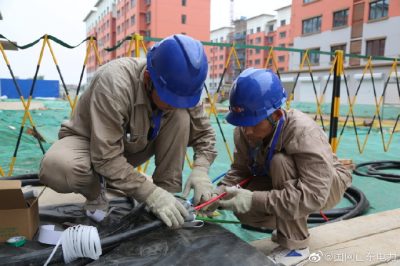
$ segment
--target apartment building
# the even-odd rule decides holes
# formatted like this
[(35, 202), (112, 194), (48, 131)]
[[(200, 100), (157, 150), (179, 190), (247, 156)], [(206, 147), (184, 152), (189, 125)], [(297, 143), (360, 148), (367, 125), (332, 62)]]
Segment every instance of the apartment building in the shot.
[[(266, 26), (269, 21), (274, 20), (274, 15), (261, 14), (257, 16), (247, 19), (247, 30), (246, 43), (249, 45), (263, 46), (267, 45), (268, 40), (266, 37), (266, 33), (268, 30), (267, 26)], [(259, 49), (246, 49), (246, 66), (252, 66), (257, 68), (261, 68), (265, 67), (265, 59), (267, 58), (269, 50)]]
[[(293, 38), (291, 30), (291, 26), (292, 24), (291, 19), (292, 13), (291, 9), (291, 5), (274, 10), (277, 12), (275, 26), (276, 27), (275, 40), (276, 41), (272, 42), (273, 46), (281, 47), (285, 48), (289, 48), (293, 46)], [(274, 54), (277, 63), (277, 67), (280, 72), (288, 71), (289, 61), (289, 53), (286, 51), (281, 51), (277, 50)]]
[[(394, 57), (399, 57), (400, 29), (400, 0), (344, 0), (340, 1), (320, 0), (293, 0), (292, 5), (292, 19), (291, 28), (294, 47), (302, 49), (309, 49), (327, 51), (343, 50), (347, 53)], [(332, 58), (328, 56), (321, 56), (317, 54), (311, 54), (310, 59), (312, 64), (322, 68), (330, 66)], [(298, 53), (292, 53), (290, 61), (290, 69), (297, 69), (299, 65), (301, 55)], [(346, 66), (358, 66), (366, 61), (355, 58), (345, 61)]]
[[(206, 46), (206, 52), (208, 60), (209, 67), (208, 76), (206, 83), (211, 91), (215, 91), (217, 88), (220, 80), (223, 74), (224, 69), (229, 53), (230, 48), (221, 46)], [(231, 43), (230, 36), (231, 32), (233, 32), (233, 27), (223, 27), (218, 29), (211, 31), (210, 35), (211, 37), (211, 42), (218, 43)], [(225, 76), (224, 80), (228, 79)]]
[[(159, 38), (167, 37), (172, 34), (186, 34), (200, 40), (206, 40), (209, 38), (210, 20), (210, 0), (120, 0), (98, 0), (95, 5), (96, 10), (89, 12), (85, 19), (88, 36), (96, 36), (103, 62), (107, 62), (113, 59), (125, 56), (134, 56), (135, 52), (133, 48), (130, 54), (127, 54), (129, 50), (129, 41), (124, 42), (115, 52), (106, 52), (104, 48), (112, 47), (122, 41), (127, 37), (137, 33), (143, 36), (149, 36)], [(99, 64), (96, 59), (91, 56), (88, 62), (87, 69), (88, 81)], [(146, 43), (148, 49), (153, 43)], [(140, 54), (144, 57), (144, 52)]]
[[(277, 9), (275, 15), (267, 14), (261, 14), (254, 17), (248, 18), (243, 17), (234, 21), (232, 27), (225, 27), (211, 31), (210, 36), (211, 41), (216, 43), (221, 42), (235, 43), (237, 45), (236, 50), (240, 67), (237, 65), (236, 58), (232, 55), (229, 63), (229, 67), (226, 72), (222, 84), (231, 84), (240, 71), (248, 67), (252, 67), (261, 68), (265, 67), (269, 49), (245, 49), (239, 46), (244, 45), (283, 47), (291, 47), (293, 44), (293, 39), (291, 33), (291, 5)], [(219, 84), (230, 49), (223, 47), (209, 47), (207, 51), (209, 59), (209, 77), (207, 83), (211, 90), (215, 90)], [(274, 50), (274, 57), (278, 70), (281, 72), (287, 71), (289, 62), (289, 53), (285, 51)], [(269, 66), (271, 68), (271, 60)]]
[[(91, 10), (83, 20), (86, 24), (86, 30), (87, 36), (92, 36), (96, 38), (97, 38), (97, 28), (96, 30), (97, 20), (96, 12), (95, 10)], [(87, 80), (91, 80), (92, 77), (95, 70), (96, 70), (97, 66), (99, 63), (93, 51), (88, 56), (86, 68), (87, 76)]]

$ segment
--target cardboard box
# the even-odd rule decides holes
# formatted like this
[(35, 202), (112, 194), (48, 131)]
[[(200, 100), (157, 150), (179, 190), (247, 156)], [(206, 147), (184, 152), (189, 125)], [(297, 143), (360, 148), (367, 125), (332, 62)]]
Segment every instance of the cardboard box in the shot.
[(32, 239), (36, 232), (39, 224), (38, 202), (35, 197), (25, 201), (21, 188), (21, 181), (15, 180), (0, 180), (0, 242), (4, 242), (11, 237), (16, 236), (24, 236), (28, 239)]

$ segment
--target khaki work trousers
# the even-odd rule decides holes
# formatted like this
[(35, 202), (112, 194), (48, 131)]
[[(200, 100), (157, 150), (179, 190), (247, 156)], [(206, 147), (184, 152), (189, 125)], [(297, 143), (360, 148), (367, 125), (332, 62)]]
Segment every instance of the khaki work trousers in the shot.
[[(308, 246), (309, 238), (309, 234), (307, 226), (308, 213), (301, 218), (296, 220), (288, 220), (261, 212), (253, 210), (243, 214), (234, 213), (243, 225), (244, 224), (256, 227), (263, 227), (273, 229), (277, 228), (277, 237), (279, 245), (289, 249), (300, 249)], [(295, 180), (297, 176), (295, 163), (291, 157), (281, 153), (276, 153), (271, 160), (271, 178), (261, 176), (253, 178), (249, 185), (245, 188), (252, 191), (267, 191), (273, 189), (284, 189), (284, 183), (289, 180)], [(327, 202), (323, 209), (331, 209), (339, 203), (346, 189), (346, 185), (341, 180), (340, 175), (344, 173), (339, 172), (334, 177)], [(277, 176), (281, 178), (273, 178)]]
[[(93, 200), (97, 198), (100, 192), (100, 180), (98, 175), (93, 169), (90, 158), (90, 144), (89, 139), (81, 136), (74, 135), (65, 137), (55, 142), (46, 153), (43, 158), (41, 163), (39, 176), (42, 183), (60, 193), (80, 193), (89, 200)], [(190, 127), (190, 116), (186, 109), (177, 109), (163, 117), (159, 133), (155, 140), (149, 142), (144, 150), (133, 154), (125, 152), (126, 161), (135, 167), (144, 163), (155, 154), (155, 170), (152, 177), (155, 184), (172, 193), (180, 192), (182, 188), (182, 173), (186, 151), (189, 139)]]

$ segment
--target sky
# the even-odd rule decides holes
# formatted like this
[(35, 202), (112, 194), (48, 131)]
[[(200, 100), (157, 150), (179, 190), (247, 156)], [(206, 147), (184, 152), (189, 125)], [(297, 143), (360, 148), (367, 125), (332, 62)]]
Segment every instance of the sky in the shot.
[[(83, 20), (88, 13), (94, 6), (97, 0), (0, 0), (0, 11), (3, 18), (0, 22), (0, 33), (12, 41), (17, 41), (18, 45), (24, 45), (36, 40), (45, 34), (52, 35), (71, 45), (76, 45), (86, 38), (86, 29)], [(67, 84), (78, 84), (85, 53), (85, 44), (72, 50), (66, 49), (55, 43), (51, 43), (64, 79)], [(42, 43), (38, 43), (32, 48), (16, 51), (6, 51), (8, 59), (15, 75), (20, 78), (32, 78), (35, 72)], [(275, 9), (290, 4), (292, 0), (235, 0), (234, 11), (234, 18), (255, 16), (263, 13), (274, 14)], [(211, 30), (230, 25), (230, 0), (211, 0)], [(46, 47), (39, 72), (46, 79), (59, 79), (59, 75), (53, 62), (48, 47)], [(1, 56), (0, 61), (0, 78), (7, 78), (11, 77)], [(85, 76), (83, 82), (87, 81)]]

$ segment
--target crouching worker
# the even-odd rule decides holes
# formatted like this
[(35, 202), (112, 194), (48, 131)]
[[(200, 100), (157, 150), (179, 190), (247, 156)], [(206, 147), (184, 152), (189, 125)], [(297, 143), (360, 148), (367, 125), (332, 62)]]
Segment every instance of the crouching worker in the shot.
[[(42, 183), (61, 193), (79, 193), (86, 197), (85, 209), (88, 216), (94, 215), (99, 212), (106, 216), (108, 208), (108, 203), (105, 193), (105, 184), (121, 191), (140, 202), (145, 202), (151, 211), (170, 227), (180, 227), (188, 213), (182, 204), (171, 194), (182, 190), (182, 173), (187, 145), (194, 148), (194, 167), (188, 181), (186, 190), (194, 189), (196, 203), (211, 198), (212, 187), (208, 174), (208, 169), (216, 156), (215, 143), (215, 133), (199, 102), (208, 67), (202, 43), (185, 35), (173, 35), (154, 45), (147, 55), (147, 59), (129, 58), (116, 59), (99, 68), (89, 87), (82, 95), (70, 120), (62, 124), (59, 134), (59, 140), (54, 143), (45, 155), (41, 163), (39, 176)], [(150, 159), (155, 154), (155, 170), (152, 176), (154, 183), (133, 168)]]
[[(249, 68), (240, 74), (234, 83), (230, 95), (230, 111), (226, 118), (228, 122), (236, 127), (234, 133), (235, 151), (233, 164), (216, 191), (225, 191), (229, 194), (218, 203), (220, 207), (233, 211), (242, 224), (258, 227), (276, 228), (276, 236), (275, 240), (280, 246), (271, 253), (271, 258), (284, 265), (291, 265), (296, 264), (308, 258), (309, 254), (308, 242), (310, 237), (307, 227), (307, 218), (309, 214), (334, 207), (341, 199), (345, 191), (351, 184), (352, 176), (341, 164), (336, 156), (332, 151), (324, 131), (310, 118), (305, 114), (296, 110), (286, 111), (280, 108), (286, 102), (286, 93), (277, 75), (268, 70)], [(250, 176), (254, 176), (248, 185), (244, 189), (231, 186)]]

